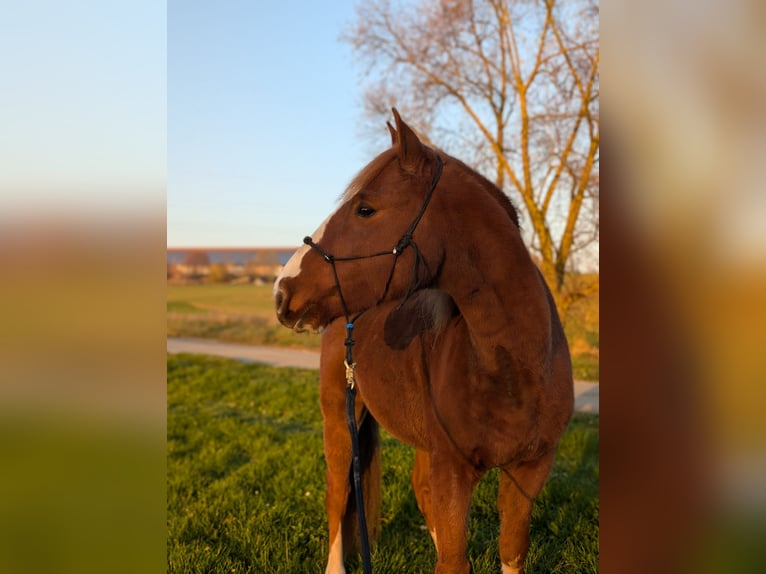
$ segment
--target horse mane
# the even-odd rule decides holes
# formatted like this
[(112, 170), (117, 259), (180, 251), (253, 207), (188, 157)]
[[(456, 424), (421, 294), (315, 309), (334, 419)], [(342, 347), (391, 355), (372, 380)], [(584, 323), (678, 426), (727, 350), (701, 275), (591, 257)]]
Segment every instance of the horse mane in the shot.
[(454, 162), (463, 168), (467, 174), (477, 181), (479, 185), (493, 197), (507, 213), (517, 228), (520, 228), (518, 212), (515, 206), (508, 196), (494, 183), (477, 171), (467, 165), (459, 159), (449, 156), (450, 161)]
[[(435, 289), (426, 288), (417, 292), (409, 306), (417, 315), (423, 331), (429, 331), (436, 335), (440, 334), (452, 317), (459, 311), (451, 297), (445, 292)], [(499, 187), (482, 175), (458, 159), (448, 156), (450, 161), (453, 161), (464, 169), (479, 185), (481, 189), (488, 192), (493, 199), (504, 209), (515, 226), (520, 229), (518, 213), (512, 201)]]
[[(409, 314), (414, 313), (415, 321), (413, 325), (414, 331), (409, 331), (409, 337), (405, 335), (404, 339), (409, 343), (409, 339), (417, 332), (430, 332), (436, 335), (440, 334), (452, 317), (459, 312), (452, 298), (445, 292), (431, 288), (426, 288), (416, 292), (411, 299), (405, 306)], [(463, 168), (463, 173), (468, 175), (504, 209), (516, 227), (520, 228), (518, 212), (509, 197), (495, 184), (460, 160), (441, 151), (435, 152), (448, 157), (448, 161), (453, 162)], [(371, 181), (380, 174), (387, 165), (396, 158), (396, 148), (390, 148), (380, 154), (368, 164), (355, 176), (341, 196), (341, 201), (346, 201), (353, 197)]]

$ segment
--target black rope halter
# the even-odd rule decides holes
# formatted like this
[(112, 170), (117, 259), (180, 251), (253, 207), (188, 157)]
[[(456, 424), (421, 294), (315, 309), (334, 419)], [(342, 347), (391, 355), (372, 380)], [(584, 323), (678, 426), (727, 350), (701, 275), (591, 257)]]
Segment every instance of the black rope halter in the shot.
[(392, 266), (383, 293), (377, 303), (384, 301), (390, 287), (399, 257), (410, 245), (415, 252), (415, 257), (412, 276), (403, 300), (399, 303), (399, 308), (420, 286), (419, 276), (417, 272), (421, 263), (430, 272), (426, 261), (418, 245), (413, 239), (413, 235), (429, 204), (442, 173), (443, 163), (440, 157), (436, 154), (436, 170), (421, 208), (405, 232), (401, 237), (393, 249), (365, 255), (355, 255), (340, 257), (330, 254), (308, 236), (304, 237), (303, 242), (318, 252), (332, 267), (335, 281), (344, 315), (348, 323), (353, 323), (364, 311), (359, 312), (352, 320), (349, 313), (347, 305), (342, 291), (335, 262), (352, 261), (366, 259), (389, 255), (393, 255)]
[(443, 161), (436, 153), (436, 170), (420, 210), (392, 250), (363, 255), (337, 257), (329, 253), (307, 236), (302, 240), (305, 244), (317, 251), (332, 267), (335, 282), (342, 309), (346, 322), (346, 338), (343, 342), (346, 348), (345, 363), (347, 384), (346, 389), (346, 419), (351, 437), (352, 447), (353, 476), (363, 565), (365, 574), (372, 573), (369, 542), (366, 524), (362, 488), (361, 467), (355, 411), (355, 398), (356, 394), (355, 375), (356, 364), (353, 360), (352, 348), (355, 343), (353, 336), (354, 324), (366, 309), (360, 311), (351, 318), (341, 287), (336, 262), (360, 260), (389, 255), (393, 256), (391, 269), (383, 293), (378, 301), (379, 304), (385, 299), (390, 287), (400, 255), (411, 246), (415, 254), (410, 282), (402, 300), (396, 308), (400, 308), (421, 285), (419, 270), (422, 263), (429, 276), (430, 270), (420, 248), (414, 240), (413, 235), (425, 212), (442, 174)]

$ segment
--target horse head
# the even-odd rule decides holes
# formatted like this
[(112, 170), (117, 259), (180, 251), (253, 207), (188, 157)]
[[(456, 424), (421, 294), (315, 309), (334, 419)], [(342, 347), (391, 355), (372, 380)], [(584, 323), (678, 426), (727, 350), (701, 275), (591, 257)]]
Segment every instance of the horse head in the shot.
[(296, 330), (320, 331), (335, 318), (359, 313), (381, 301), (404, 297), (432, 281), (439, 264), (440, 249), (427, 214), (427, 206), (440, 178), (442, 161), (435, 151), (423, 144), (411, 128), (405, 124), (394, 108), (396, 128), (389, 125), (392, 137), (392, 147), (379, 155), (360, 171), (342, 196), (339, 207), (319, 227), (292, 256), (275, 282), (274, 295), (278, 318), (283, 324)]

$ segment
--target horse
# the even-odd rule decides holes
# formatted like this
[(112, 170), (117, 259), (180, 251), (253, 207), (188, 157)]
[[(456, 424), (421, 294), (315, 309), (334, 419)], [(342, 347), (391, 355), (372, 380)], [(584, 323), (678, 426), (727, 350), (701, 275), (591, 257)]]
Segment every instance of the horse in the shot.
[(500, 518), (499, 551), (503, 574), (522, 573), (529, 546), (529, 528), (533, 503), (550, 474), (557, 444), (571, 417), (574, 401), (571, 362), (566, 338), (550, 291), (522, 240), (517, 212), (506, 195), (487, 179), (447, 153), (426, 146), (393, 108), (395, 127), (388, 123), (393, 144), (364, 167), (344, 191), (339, 206), (291, 257), (273, 286), (278, 320), (290, 329), (322, 332), (320, 367), (320, 404), (324, 420), (324, 448), (327, 466), (326, 505), (329, 533), (327, 574), (344, 573), (344, 556), (356, 543), (353, 525), (356, 510), (350, 476), (352, 450), (345, 418), (344, 392), (347, 382), (343, 347), (353, 328), (354, 375), (359, 397), (356, 406), (368, 532), (374, 538), (379, 529), (380, 497), (379, 425), (416, 450), (411, 484), (437, 552), (436, 574), (468, 573), (467, 528), (472, 490), (489, 469), (500, 468), (498, 507)]

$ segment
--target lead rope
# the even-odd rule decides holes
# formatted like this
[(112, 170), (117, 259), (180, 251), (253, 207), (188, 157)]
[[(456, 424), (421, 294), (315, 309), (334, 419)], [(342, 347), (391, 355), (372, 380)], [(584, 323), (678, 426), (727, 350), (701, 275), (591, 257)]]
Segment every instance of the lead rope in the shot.
[(355, 409), (356, 388), (355, 379), (355, 369), (356, 365), (353, 359), (352, 347), (355, 343), (353, 336), (354, 322), (348, 322), (346, 326), (347, 336), (344, 342), (346, 347), (346, 357), (344, 363), (346, 370), (346, 419), (352, 443), (352, 465), (354, 486), (362, 560), (364, 573), (372, 574), (371, 556), (365, 512), (362, 479), (361, 458), (359, 444), (358, 430), (356, 422)]

